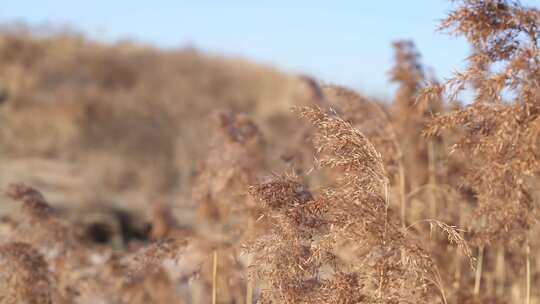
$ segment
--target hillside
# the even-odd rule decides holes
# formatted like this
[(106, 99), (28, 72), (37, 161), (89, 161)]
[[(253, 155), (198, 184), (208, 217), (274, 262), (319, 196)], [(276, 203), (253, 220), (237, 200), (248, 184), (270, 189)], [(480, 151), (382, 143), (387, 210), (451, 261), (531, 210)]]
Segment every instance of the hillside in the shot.
[(244, 112), (252, 117), (278, 150), (282, 150), (283, 140), (278, 140), (293, 131), (296, 125), (290, 121), (290, 107), (309, 98), (311, 88), (306, 80), (242, 60), (207, 56), (191, 49), (166, 51), (130, 43), (109, 45), (88, 40), (77, 35), (56, 35), (41, 37), (15, 32), (5, 32), (0, 35), (0, 122), (0, 148), (2, 168), (0, 175), (0, 189), (14, 179), (40, 187), (56, 204), (93, 204), (107, 200), (109, 204), (129, 204), (131, 208), (162, 195), (173, 195), (183, 203), (189, 203), (192, 177), (200, 160), (204, 159), (209, 145), (211, 112), (222, 109)]

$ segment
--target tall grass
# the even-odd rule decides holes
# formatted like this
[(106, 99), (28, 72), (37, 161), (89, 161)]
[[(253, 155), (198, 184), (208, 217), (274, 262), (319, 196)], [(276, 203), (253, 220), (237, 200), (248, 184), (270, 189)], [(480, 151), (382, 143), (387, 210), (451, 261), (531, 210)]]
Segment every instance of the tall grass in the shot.
[[(134, 92), (147, 92), (135, 66), (128, 59), (138, 58), (147, 63), (159, 60), (148, 50), (126, 50), (107, 58), (110, 65), (98, 60), (85, 75), (99, 75), (98, 85), (90, 89), (78, 82), (65, 94), (72, 97), (84, 90), (83, 106), (62, 107), (73, 127), (66, 143), (95, 151), (93, 145), (140, 153), (130, 159), (131, 169), (116, 187), (122, 193), (147, 181), (155, 185), (127, 198), (152, 202), (141, 209), (146, 213), (139, 217), (121, 210), (103, 208), (108, 218), (95, 221), (85, 209), (64, 209), (30, 185), (14, 184), (6, 187), (4, 199), (10, 214), (0, 217), (0, 303), (436, 303), (539, 303), (540, 245), (538, 241), (540, 101), (539, 10), (504, 0), (463, 0), (454, 2), (454, 10), (441, 22), (440, 30), (463, 37), (472, 45), (466, 68), (440, 83), (424, 65), (413, 41), (394, 42), (395, 62), (388, 76), (399, 86), (392, 102), (381, 102), (337, 86), (322, 86), (307, 76), (285, 86), (301, 86), (291, 115), (272, 114), (270, 103), (215, 111), (204, 134), (214, 134), (210, 139), (196, 137), (190, 156), (197, 155), (198, 165), (184, 164), (172, 169), (174, 161), (194, 160), (174, 155), (178, 144), (186, 144), (180, 151), (190, 150), (189, 130), (176, 131), (182, 116), (161, 97), (157, 106), (124, 100)], [(0, 69), (35, 67), (49, 71), (39, 62), (53, 42), (27, 42), (24, 37), (8, 36), (9, 45), (0, 43)], [(18, 85), (38, 90), (46, 78), (38, 73), (26, 84), (13, 75), (5, 102), (0, 105), (0, 117), (26, 117), (38, 109)], [(0, 135), (8, 153), (23, 153), (25, 136), (16, 139), (15, 131), (24, 128), (12, 118)], [(29, 156), (45, 152), (48, 157), (66, 157), (61, 150), (63, 140), (28, 149)], [(99, 184), (88, 184), (80, 191), (91, 197), (101, 197)], [(174, 188), (181, 178), (188, 178), (191, 194), (187, 200), (183, 187)], [(239, 114), (239, 108), (249, 111), (261, 106), (265, 115)], [(99, 95), (118, 98), (112, 103), (93, 102)], [(124, 134), (128, 136), (126, 146), (113, 144)], [(150, 140), (142, 145), (131, 128)], [(473, 92), (471, 102), (462, 102), (463, 92)], [(96, 156), (94, 166), (99, 167), (104, 161)], [(27, 50), (18, 55), (14, 46)], [(148, 176), (136, 170), (152, 170)], [(202, 152), (200, 141), (208, 144)], [(172, 54), (164, 61), (174, 62)]]

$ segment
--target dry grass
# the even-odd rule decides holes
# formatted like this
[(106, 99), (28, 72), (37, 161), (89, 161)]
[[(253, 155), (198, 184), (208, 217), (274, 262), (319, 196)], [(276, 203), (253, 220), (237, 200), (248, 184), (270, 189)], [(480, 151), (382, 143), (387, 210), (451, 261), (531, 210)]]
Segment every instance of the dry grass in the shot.
[[(309, 77), (290, 77), (240, 61), (206, 58), (192, 50), (166, 52), (129, 44), (106, 46), (69, 34), (35, 38), (31, 31), (7, 31), (0, 35), (0, 161), (0, 184), (5, 194), (0, 200), (0, 303), (448, 303), (540, 303), (540, 271), (539, 214), (540, 58), (538, 42), (540, 10), (504, 0), (461, 0), (442, 22), (439, 29), (467, 38), (473, 50), (465, 69), (441, 84), (428, 74), (413, 41), (394, 42), (395, 64), (389, 75), (399, 87), (392, 103), (374, 100), (337, 86), (321, 86)], [(462, 91), (473, 92), (473, 101), (462, 106)]]

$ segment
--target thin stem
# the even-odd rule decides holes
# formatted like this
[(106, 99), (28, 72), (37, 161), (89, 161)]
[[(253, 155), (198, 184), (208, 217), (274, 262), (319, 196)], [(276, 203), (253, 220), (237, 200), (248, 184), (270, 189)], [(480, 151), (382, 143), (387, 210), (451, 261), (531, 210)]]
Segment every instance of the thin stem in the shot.
[[(485, 245), (480, 245), (478, 252), (477, 265), (475, 277), (475, 282), (473, 294), (474, 294), (475, 298), (478, 298), (480, 293), (481, 281), (482, 278), (483, 264)], [(485, 217), (482, 217), (480, 222), (482, 227), (485, 226)]]
[(389, 187), (388, 182), (385, 182), (384, 184), (385, 202), (385, 227), (384, 232), (385, 232), (384, 236), (383, 243), (385, 242), (386, 231), (388, 220), (388, 210), (390, 202), (389, 199), (390, 201)]
[[(384, 247), (386, 244), (386, 237), (388, 218), (389, 197), (388, 181), (384, 183), (385, 203), (385, 218), (383, 236), (382, 242)], [(384, 276), (385, 276), (384, 271), (384, 267), (381, 267), (379, 274), (378, 298), (378, 299), (382, 299), (382, 295)]]
[[(246, 287), (246, 304), (252, 304), (253, 302), (253, 284), (252, 279), (248, 273), (246, 277), (247, 278)], [(254, 222), (252, 217), (249, 217), (247, 223), (247, 230), (250, 234), (254, 227)], [(251, 258), (249, 259), (250, 263), (251, 263)]]
[(248, 278), (246, 289), (246, 304), (252, 304), (253, 302), (253, 284), (251, 280), (251, 279)]
[(437, 267), (435, 267), (435, 280), (437, 284), (436, 284), (441, 294), (442, 299), (444, 304), (447, 304), (447, 301), (443, 285), (441, 275), (440, 277), (440, 273)]
[(504, 294), (505, 284), (505, 251), (504, 246), (500, 245), (498, 248), (497, 252), (497, 256), (496, 277), (497, 284), (496, 289), (496, 295), (500, 297)]
[(213, 267), (212, 286), (212, 304), (216, 304), (217, 300), (217, 273), (218, 261), (218, 257), (217, 250), (214, 250), (213, 253)]
[(477, 264), (477, 265), (475, 277), (475, 282), (473, 294), (474, 294), (475, 298), (478, 298), (480, 291), (481, 280), (483, 264), (484, 252), (484, 245), (480, 246), (478, 253)]
[(399, 165), (398, 163), (399, 169), (399, 183), (401, 207), (401, 218), (402, 226), (405, 227), (407, 222), (407, 213), (406, 215), (407, 207), (407, 200), (406, 189), (405, 172), (404, 167), (402, 161), (402, 156), (400, 156)]
[[(429, 162), (428, 164), (429, 180), (429, 184), (434, 186), (435, 189), (437, 187), (436, 168), (435, 146), (433, 141), (431, 138), (428, 142), (428, 158)], [(437, 213), (436, 194), (434, 188), (429, 192), (430, 206), (430, 218), (436, 218)]]
[(531, 296), (530, 298), (531, 292), (531, 276), (530, 249), (529, 238), (527, 234), (526, 243), (526, 289), (525, 300), (525, 304), (530, 304)]

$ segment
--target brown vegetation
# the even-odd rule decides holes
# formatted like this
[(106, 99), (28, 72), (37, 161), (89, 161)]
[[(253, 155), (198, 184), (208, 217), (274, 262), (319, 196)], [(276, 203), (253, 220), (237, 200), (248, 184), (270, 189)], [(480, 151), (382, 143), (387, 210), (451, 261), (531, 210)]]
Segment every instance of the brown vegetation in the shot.
[[(70, 34), (37, 38), (25, 31), (7, 31), (0, 36), (0, 162), (0, 185), (5, 192), (0, 205), (0, 303), (464, 303), (540, 303), (540, 270), (539, 215), (540, 57), (538, 45), (540, 10), (501, 0), (461, 0), (441, 24), (441, 29), (467, 38), (473, 51), (466, 68), (442, 84), (427, 74), (413, 41), (394, 42), (395, 64), (389, 74), (398, 87), (394, 101), (385, 103), (337, 86), (320, 86), (310, 77), (290, 77), (237, 60), (209, 59), (192, 50), (166, 52), (126, 43), (108, 47)], [(462, 102), (463, 92), (472, 93), (473, 100)]]

